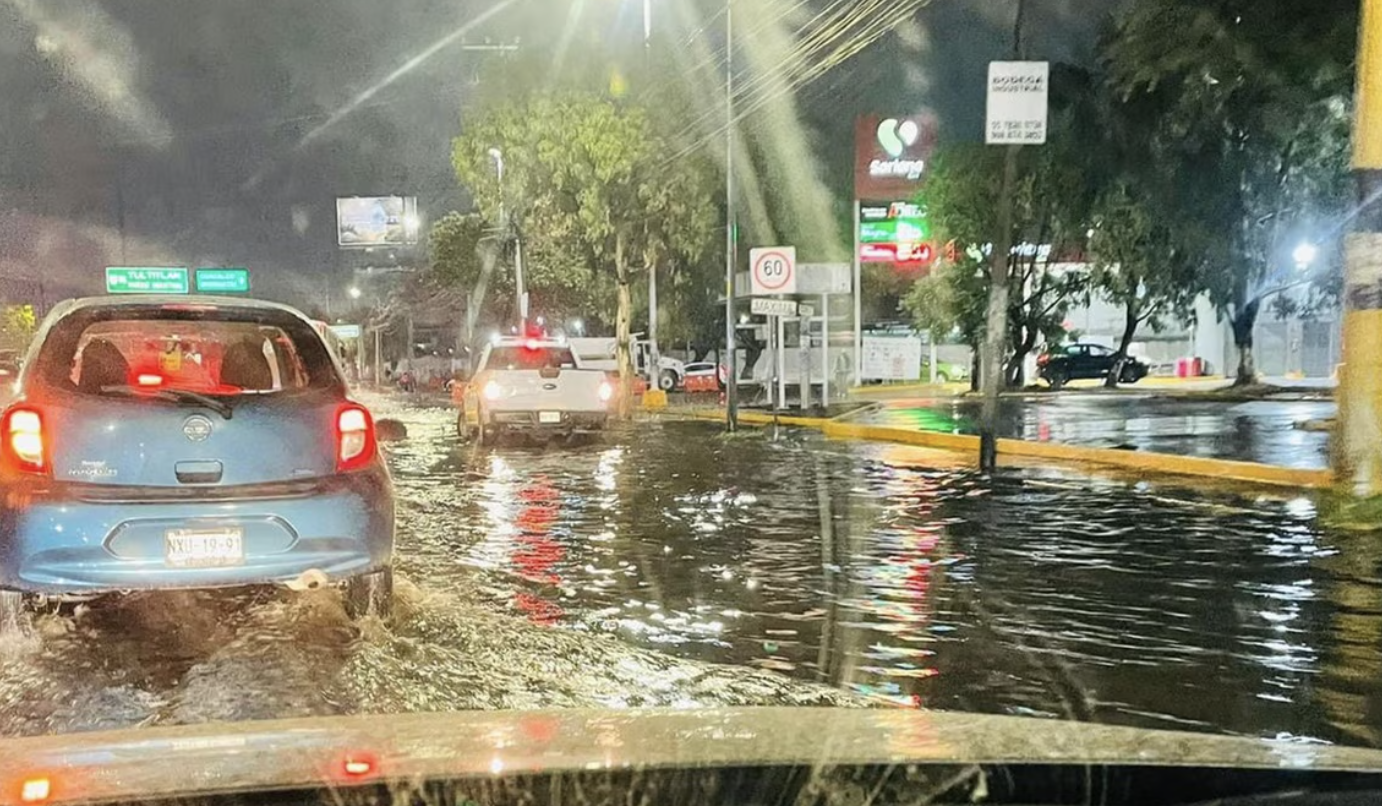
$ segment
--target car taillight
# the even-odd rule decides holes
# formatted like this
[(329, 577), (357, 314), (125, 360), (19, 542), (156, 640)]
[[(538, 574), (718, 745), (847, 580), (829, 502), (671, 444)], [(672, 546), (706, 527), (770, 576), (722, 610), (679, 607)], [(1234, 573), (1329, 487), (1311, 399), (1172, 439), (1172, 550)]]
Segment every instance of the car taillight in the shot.
[(47, 455), (42, 418), (38, 410), (27, 406), (15, 406), (6, 411), (0, 424), (0, 436), (3, 440), (5, 457), (11, 465), (22, 471), (33, 473), (43, 473), (47, 471)]
[(1050, 361), (1050, 355), (1046, 353), (1042, 353), (1037, 359), (1037, 364), (1042, 367)]
[(46, 776), (35, 776), (23, 780), (20, 789), (20, 800), (24, 803), (41, 803), (46, 801), (52, 796), (52, 781)]
[(337, 471), (346, 471), (365, 467), (373, 461), (377, 450), (374, 424), (368, 410), (355, 404), (348, 404), (338, 411), (336, 421), (338, 454), (337, 459)]

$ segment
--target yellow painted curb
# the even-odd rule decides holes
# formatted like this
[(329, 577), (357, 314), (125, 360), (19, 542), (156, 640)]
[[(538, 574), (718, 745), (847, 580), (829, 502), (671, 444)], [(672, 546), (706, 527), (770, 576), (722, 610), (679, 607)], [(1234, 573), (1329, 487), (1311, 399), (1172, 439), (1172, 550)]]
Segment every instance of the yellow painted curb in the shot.
[[(1334, 483), (1330, 470), (1293, 468), (1239, 461), (1008, 439), (999, 439), (997, 446), (998, 454), (1047, 461), (1121, 468), (1161, 474), (1207, 477), (1252, 483), (1305, 488), (1328, 488)], [(830, 438), (880, 441), (977, 454), (980, 445), (978, 436), (914, 430), (889, 426), (861, 424), (807, 417), (778, 416), (777, 422), (783, 425), (816, 428)], [(771, 414), (760, 412), (741, 412), (739, 418), (742, 423), (753, 425), (769, 425), (775, 420)], [(724, 419), (722, 410), (678, 412), (702, 419)]]

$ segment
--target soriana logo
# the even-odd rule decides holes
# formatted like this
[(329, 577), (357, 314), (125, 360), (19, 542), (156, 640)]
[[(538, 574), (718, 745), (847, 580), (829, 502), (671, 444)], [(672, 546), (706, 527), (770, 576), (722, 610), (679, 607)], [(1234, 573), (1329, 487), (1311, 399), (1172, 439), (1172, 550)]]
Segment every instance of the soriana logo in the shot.
[(863, 116), (856, 121), (855, 136), (855, 196), (863, 200), (887, 200), (910, 197), (925, 181), (930, 156), (936, 142), (936, 125), (934, 117), (927, 113), (905, 117)]

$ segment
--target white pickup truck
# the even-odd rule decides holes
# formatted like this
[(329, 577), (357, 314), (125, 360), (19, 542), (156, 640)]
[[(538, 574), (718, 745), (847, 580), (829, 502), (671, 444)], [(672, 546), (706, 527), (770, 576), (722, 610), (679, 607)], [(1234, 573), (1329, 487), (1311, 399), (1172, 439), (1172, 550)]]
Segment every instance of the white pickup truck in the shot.
[(602, 431), (606, 426), (615, 389), (604, 371), (583, 368), (569, 345), (558, 340), (514, 337), (495, 340), (484, 347), (476, 373), (465, 387), (458, 427), (461, 436), (485, 443), (493, 442), (508, 433), (544, 438)]

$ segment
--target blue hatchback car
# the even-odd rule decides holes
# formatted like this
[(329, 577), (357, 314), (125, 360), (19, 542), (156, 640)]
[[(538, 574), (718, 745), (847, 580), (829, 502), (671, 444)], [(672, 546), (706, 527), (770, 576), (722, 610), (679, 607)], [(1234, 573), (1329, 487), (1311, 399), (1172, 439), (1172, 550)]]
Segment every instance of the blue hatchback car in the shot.
[(0, 416), (0, 620), (14, 623), (33, 598), (86, 596), (113, 591), (285, 584), (306, 587), (342, 582), (351, 614), (387, 613), (391, 599), (394, 507), (390, 477), (379, 453), (371, 412), (349, 398), (340, 367), (307, 317), (289, 307), (261, 301), (191, 296), (132, 296), (71, 300), (58, 305), (42, 323), (26, 361), (15, 400)]

